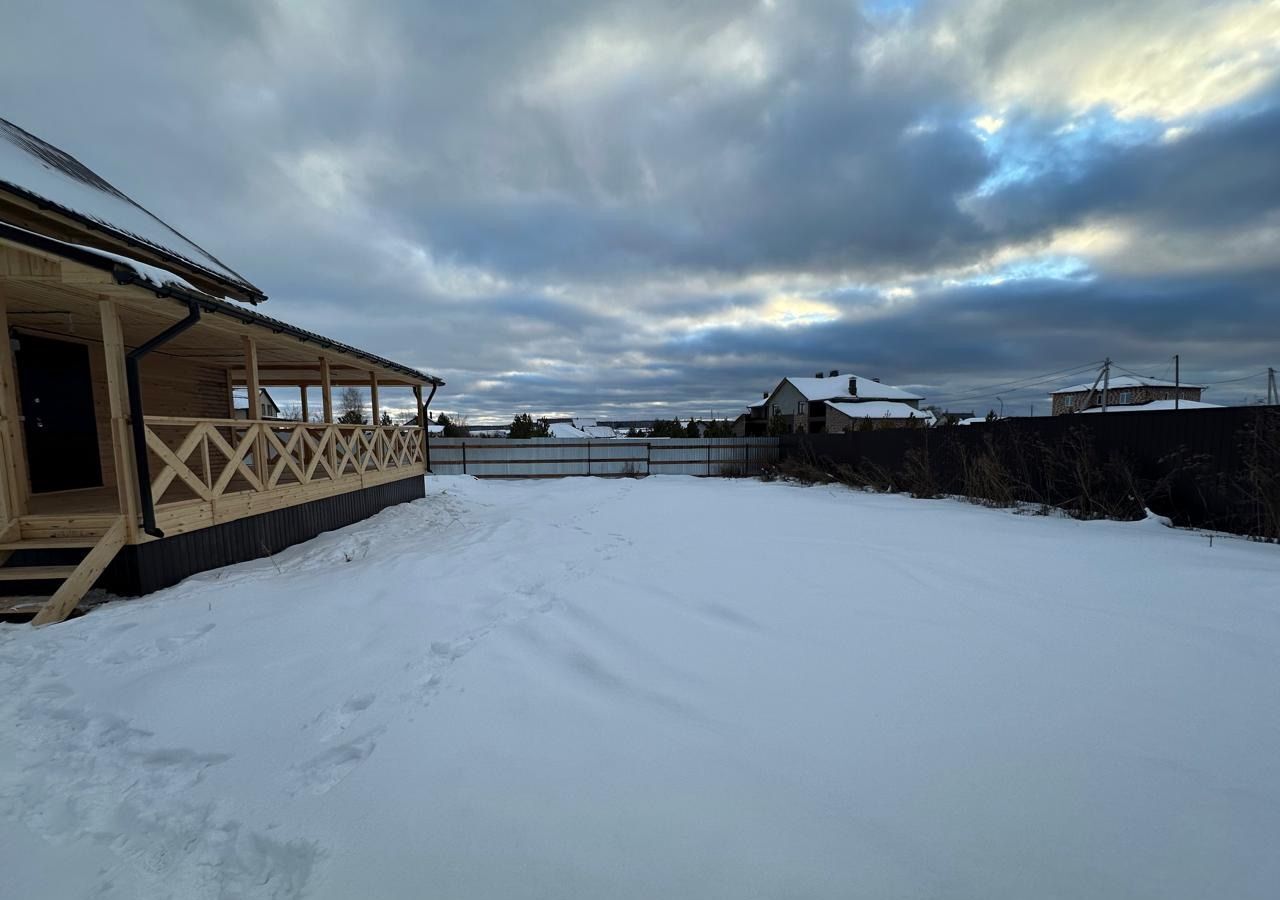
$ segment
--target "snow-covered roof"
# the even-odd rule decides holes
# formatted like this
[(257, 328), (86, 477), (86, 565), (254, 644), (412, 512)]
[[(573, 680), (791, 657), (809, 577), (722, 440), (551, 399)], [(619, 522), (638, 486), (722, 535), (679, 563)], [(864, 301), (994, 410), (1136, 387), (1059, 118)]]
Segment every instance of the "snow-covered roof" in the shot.
[(606, 438), (611, 439), (617, 436), (613, 428), (607, 426), (595, 425), (589, 425), (581, 429), (589, 438)]
[(233, 295), (256, 302), (267, 299), (264, 293), (212, 254), (149, 211), (70, 155), (0, 117), (0, 191), (15, 195), (44, 209), (51, 209), (85, 225), (90, 229), (112, 237), (128, 246), (150, 251), (169, 263), (193, 269), (194, 273), (225, 285)]
[[(1110, 377), (1108, 389), (1112, 390), (1141, 387), (1196, 388), (1201, 386), (1184, 383), (1180, 384), (1169, 381), (1124, 375)], [(1089, 390), (1095, 386), (1093, 381), (1058, 389), (1052, 393), (1056, 394), (1075, 393)], [(1103, 383), (1099, 380), (1095, 388), (1101, 393)]]
[[(850, 398), (855, 396), (860, 399), (903, 400), (922, 400), (922, 396), (891, 385), (879, 383), (869, 378), (853, 375), (839, 375), (825, 378), (805, 377), (790, 377), (786, 378), (808, 401), (823, 401), (840, 398)], [(850, 378), (856, 379), (856, 395), (850, 392)]]
[(828, 406), (852, 418), (860, 419), (864, 418), (879, 419), (883, 418), (896, 419), (919, 418), (931, 424), (934, 419), (933, 412), (916, 409), (905, 403), (889, 401), (872, 401), (859, 402), (830, 402)]
[[(1207, 403), (1198, 401), (1184, 400), (1177, 401), (1169, 399), (1167, 400), (1156, 400), (1141, 404), (1120, 404), (1108, 406), (1107, 412), (1144, 411), (1171, 410), (1177, 409), (1182, 410), (1217, 408), (1222, 408), (1220, 404)], [(1081, 411), (1081, 413), (1099, 413), (1103, 411), (1101, 407), (1097, 406)]]
[(589, 437), (583, 430), (577, 428), (570, 423), (566, 422), (559, 422), (548, 425), (550, 437), (561, 439), (581, 439)]

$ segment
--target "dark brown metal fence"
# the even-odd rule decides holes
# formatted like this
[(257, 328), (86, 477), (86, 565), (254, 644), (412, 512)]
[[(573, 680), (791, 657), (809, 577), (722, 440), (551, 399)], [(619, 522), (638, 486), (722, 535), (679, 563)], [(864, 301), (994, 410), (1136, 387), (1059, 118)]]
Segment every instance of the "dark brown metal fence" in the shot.
[(1137, 516), (1144, 505), (1180, 524), (1276, 538), (1276, 494), (1280, 489), (1280, 407), (1233, 407), (1207, 410), (1132, 412), (1010, 419), (983, 424), (922, 429), (887, 429), (845, 434), (793, 435), (782, 438), (781, 459), (896, 480), (900, 489), (915, 490), (914, 481), (926, 492), (972, 495), (978, 460), (1001, 472), (1016, 499), (1075, 509), (1091, 502), (1109, 514), (1122, 507)]

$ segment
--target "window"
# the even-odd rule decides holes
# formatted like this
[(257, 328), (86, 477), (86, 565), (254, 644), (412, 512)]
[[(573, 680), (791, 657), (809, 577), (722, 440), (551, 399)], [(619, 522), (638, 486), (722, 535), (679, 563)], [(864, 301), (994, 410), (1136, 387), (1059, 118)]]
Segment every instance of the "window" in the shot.
[(804, 400), (798, 400), (797, 402), (797, 406), (796, 415), (807, 415), (807, 402)]
[(782, 409), (779, 403), (772, 406), (772, 415), (777, 416), (782, 415)]
[(1116, 404), (1123, 405), (1130, 404), (1132, 400), (1132, 392), (1128, 390), (1116, 391), (1114, 401)]

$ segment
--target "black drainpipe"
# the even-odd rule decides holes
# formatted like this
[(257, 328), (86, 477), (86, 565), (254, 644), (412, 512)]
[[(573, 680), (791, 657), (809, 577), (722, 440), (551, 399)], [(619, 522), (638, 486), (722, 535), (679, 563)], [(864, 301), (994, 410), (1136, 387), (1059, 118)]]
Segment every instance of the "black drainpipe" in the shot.
[(126, 359), (127, 388), (140, 503), (144, 532), (152, 537), (163, 538), (165, 534), (156, 526), (154, 505), (150, 488), (151, 484), (139, 371), (139, 360), (146, 355), (196, 324), (201, 318), (200, 308), (196, 299), (188, 299), (188, 316), (128, 353)]
[(434, 397), (439, 385), (433, 382), (430, 393), (423, 407), (423, 420), (422, 425), (424, 437), (425, 467), (427, 472), (433, 474), (431, 467), (430, 454), (429, 408), (430, 402)]

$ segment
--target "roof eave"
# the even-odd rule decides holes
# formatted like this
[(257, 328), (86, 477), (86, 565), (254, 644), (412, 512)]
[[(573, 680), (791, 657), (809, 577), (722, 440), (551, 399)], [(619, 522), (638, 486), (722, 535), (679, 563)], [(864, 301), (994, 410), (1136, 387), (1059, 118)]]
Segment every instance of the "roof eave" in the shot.
[(41, 212), (51, 211), (71, 220), (89, 231), (102, 233), (130, 247), (147, 251), (162, 260), (164, 266), (177, 269), (199, 281), (204, 281), (216, 286), (224, 295), (256, 305), (269, 299), (263, 291), (241, 277), (237, 280), (229, 279), (195, 262), (119, 229), (111, 227), (78, 211), (62, 205), (13, 183), (0, 179), (0, 192), (9, 193), (36, 207)]

